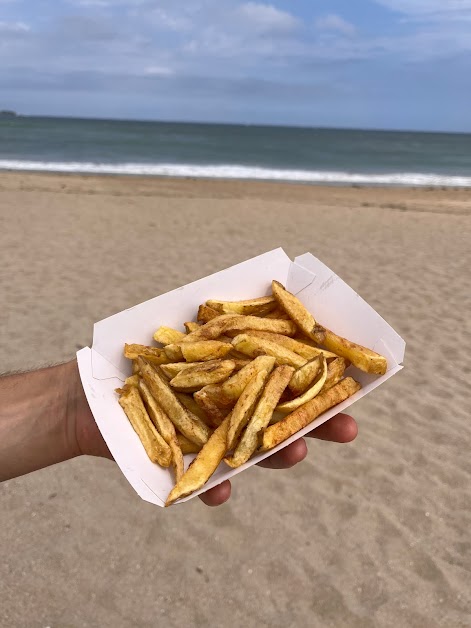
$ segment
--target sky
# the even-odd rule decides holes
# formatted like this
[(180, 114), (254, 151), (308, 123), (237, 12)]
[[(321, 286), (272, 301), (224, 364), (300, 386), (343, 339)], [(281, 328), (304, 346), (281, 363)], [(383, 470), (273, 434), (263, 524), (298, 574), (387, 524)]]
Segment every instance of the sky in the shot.
[(144, 119), (255, 123), (340, 127), (459, 131), (471, 132), (471, 0), (276, 0), (272, 2), (243, 2), (236, 0), (0, 0), (0, 109), (11, 109), (27, 114)]

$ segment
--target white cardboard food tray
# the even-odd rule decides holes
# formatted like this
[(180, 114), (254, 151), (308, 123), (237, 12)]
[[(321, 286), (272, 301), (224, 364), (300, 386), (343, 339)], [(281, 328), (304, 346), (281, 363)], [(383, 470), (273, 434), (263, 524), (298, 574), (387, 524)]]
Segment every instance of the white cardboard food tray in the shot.
[[(272, 279), (276, 279), (298, 296), (319, 322), (337, 333), (386, 356), (388, 363), (387, 373), (380, 377), (366, 374), (351, 366), (347, 371), (362, 384), (362, 389), (346, 401), (326, 412), (304, 429), (271, 451), (256, 456), (235, 470), (222, 463), (203, 489), (180, 501), (185, 501), (237, 474), (279, 450), (342, 411), (383, 383), (402, 368), (405, 348), (405, 342), (360, 296), (325, 265), (309, 253), (297, 257), (293, 263), (282, 249), (276, 249), (157, 297), (114, 315), (95, 324), (92, 349), (86, 347), (77, 353), (80, 375), (89, 405), (98, 426), (117, 464), (135, 490), (143, 499), (162, 507), (173, 485), (172, 472), (153, 463), (149, 460), (141, 443), (120, 406), (115, 390), (131, 372), (130, 362), (123, 357), (124, 342), (151, 344), (154, 331), (162, 324), (184, 331), (183, 322), (195, 319), (198, 305), (210, 298), (230, 300), (247, 299), (269, 294)], [(185, 460), (186, 467), (195, 455), (186, 455)]]

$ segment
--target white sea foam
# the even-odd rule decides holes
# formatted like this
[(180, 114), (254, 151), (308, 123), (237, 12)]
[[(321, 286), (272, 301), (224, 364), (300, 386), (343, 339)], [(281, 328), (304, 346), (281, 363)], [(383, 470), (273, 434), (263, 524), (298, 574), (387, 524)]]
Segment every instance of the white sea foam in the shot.
[(310, 183), (408, 186), (432, 186), (471, 187), (471, 176), (462, 176), (433, 173), (407, 172), (374, 174), (366, 173), (354, 173), (339, 171), (293, 170), (235, 165), (209, 165), (141, 163), (104, 163), (70, 162), (54, 162), (11, 160), (0, 160), (0, 170), (43, 171), (70, 173), (113, 174), (228, 179), (245, 179), (291, 181)]

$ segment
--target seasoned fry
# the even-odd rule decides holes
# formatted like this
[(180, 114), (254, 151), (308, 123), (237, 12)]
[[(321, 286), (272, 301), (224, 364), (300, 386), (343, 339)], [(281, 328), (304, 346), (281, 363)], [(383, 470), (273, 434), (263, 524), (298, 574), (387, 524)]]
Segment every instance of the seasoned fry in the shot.
[(209, 439), (210, 429), (199, 418), (191, 414), (179, 401), (163, 377), (148, 363), (140, 356), (139, 364), (142, 377), (149, 388), (152, 395), (178, 429), (190, 440), (196, 444), (203, 445)]
[(243, 301), (231, 301), (207, 300), (206, 305), (221, 313), (227, 314), (234, 313), (242, 315), (250, 315), (263, 316), (274, 310), (277, 304), (273, 296), (266, 296)]
[(174, 425), (154, 398), (145, 382), (140, 380), (139, 385), (139, 389), (149, 415), (153, 423), (164, 440), (170, 448), (172, 457), (172, 464), (174, 468), (175, 478), (177, 482), (182, 476), (184, 471), (183, 456), (181, 449), (176, 437), (176, 431)]
[(330, 351), (349, 360), (355, 366), (364, 372), (382, 375), (386, 372), (387, 368), (386, 358), (367, 348), (341, 337), (319, 324), (298, 298), (291, 294), (278, 281), (272, 281), (272, 288), (274, 297), (306, 335), (316, 342), (323, 345)]
[(228, 441), (227, 439), (228, 450), (234, 449), (236, 442), (243, 429), (247, 424), (250, 419), (267, 380), (269, 374), (265, 369), (257, 374), (250, 380), (235, 405), (231, 415), (231, 419), (228, 431)]
[(200, 408), (209, 420), (210, 424), (215, 427), (219, 426), (230, 411), (230, 407), (219, 407), (216, 402), (203, 389), (194, 394), (195, 403), (199, 404)]
[(165, 326), (160, 326), (156, 331), (153, 336), (154, 340), (164, 345), (172, 344), (180, 342), (185, 336), (184, 333), (169, 327)]
[(159, 433), (153, 424), (147, 412), (138, 390), (135, 386), (131, 386), (120, 389), (119, 403), (123, 409), (131, 424), (138, 436), (150, 460), (164, 467), (168, 467), (171, 463), (172, 457), (171, 449)]
[(200, 327), (199, 323), (195, 322), (185, 322), (184, 325), (186, 330), (188, 334), (196, 330)]
[(336, 354), (321, 348), (306, 344), (307, 343), (301, 341), (284, 335), (254, 330), (250, 330), (246, 333), (253, 337), (261, 338), (267, 340), (277, 343), (295, 353), (296, 353), (307, 360), (311, 360), (321, 354), (328, 358), (334, 358), (338, 357)]
[(322, 393), (307, 403), (297, 409), (278, 422), (268, 427), (264, 432), (261, 451), (265, 451), (271, 449), (305, 427), (325, 411), (347, 399), (355, 393), (361, 388), (360, 384), (350, 377), (347, 378), (338, 383), (327, 391)]
[(246, 334), (240, 334), (233, 339), (232, 344), (237, 350), (251, 357), (259, 356), (264, 354), (269, 355), (275, 358), (278, 365), (287, 364), (295, 368), (299, 368), (305, 365), (307, 360), (279, 344), (271, 341)]
[(217, 468), (227, 452), (227, 435), (230, 418), (230, 414), (213, 433), (197, 455), (195, 459), (183, 476), (170, 493), (166, 502), (166, 506), (170, 505), (178, 499), (182, 498), (199, 489), (205, 484)]
[(133, 359), (132, 362), (132, 373), (134, 374), (138, 374), (139, 372), (139, 367), (136, 359)]
[(125, 386), (138, 386), (139, 382), (139, 377), (137, 373), (135, 374), (134, 374), (125, 379)]
[(177, 392), (176, 396), (182, 405), (194, 415), (195, 415), (207, 425), (211, 425), (211, 423), (203, 410), (196, 402), (191, 394), (181, 393)]
[(159, 348), (137, 344), (129, 344), (125, 343), (124, 356), (135, 361), (139, 356), (143, 356), (151, 363), (159, 365), (169, 361), (163, 349)]
[(234, 331), (256, 330), (263, 331), (268, 331), (291, 336), (296, 333), (296, 326), (292, 321), (261, 318), (256, 316), (245, 316), (234, 314), (223, 314), (213, 319), (201, 327), (187, 336), (183, 342), (190, 342), (207, 339), (208, 340), (217, 338), (227, 332)]
[(264, 316), (265, 318), (272, 319), (282, 319), (289, 320), (289, 316), (288, 315), (285, 311), (278, 307), (277, 306), (274, 310)]
[(317, 356), (295, 372), (289, 384), (289, 388), (292, 394), (299, 397), (310, 385), (318, 374), (322, 367), (323, 363), (321, 356)]
[(189, 362), (197, 362), (217, 359), (225, 357), (234, 347), (229, 343), (225, 343), (214, 340), (209, 341), (197, 341), (187, 343), (183, 342), (167, 345), (164, 349), (168, 359), (176, 361), (184, 359)]
[(327, 349), (348, 360), (356, 367), (365, 372), (380, 375), (386, 374), (387, 368), (387, 361), (385, 357), (367, 348), (339, 336), (324, 327), (324, 338), (322, 342)]
[(199, 306), (197, 317), (197, 321), (200, 323), (206, 323), (220, 315), (220, 312), (204, 304)]
[(194, 392), (209, 384), (215, 384), (224, 381), (234, 371), (235, 363), (230, 360), (214, 360), (209, 362), (197, 363), (191, 367), (183, 370), (176, 375), (170, 382), (171, 387), (180, 392)]
[(196, 400), (203, 391), (219, 404), (225, 406), (229, 406), (234, 404), (240, 396), (250, 380), (258, 373), (263, 370), (270, 372), (274, 367), (276, 359), (271, 356), (259, 356), (252, 361), (222, 384), (209, 386), (194, 394)]
[(234, 468), (238, 467), (246, 462), (255, 451), (259, 444), (259, 437), (262, 432), (267, 426), (270, 420), (282, 394), (292, 377), (294, 372), (294, 368), (287, 365), (283, 365), (276, 368), (270, 376), (265, 387), (253, 414), (231, 458), (225, 458), (225, 462), (230, 466)]
[(232, 349), (232, 345), (229, 343), (219, 342), (213, 340), (213, 341), (182, 343), (181, 348), (184, 359), (189, 362), (213, 360), (225, 357)]
[(177, 433), (177, 440), (181, 450), (182, 454), (185, 455), (194, 453), (198, 453), (201, 449), (201, 447), (193, 443), (180, 433)]
[(332, 387), (340, 381), (344, 374), (347, 364), (345, 359), (340, 357), (328, 364), (327, 371), (327, 377), (321, 392), (325, 392), (327, 390)]
[(281, 412), (290, 412), (310, 401), (321, 392), (327, 377), (327, 363), (325, 357), (321, 357), (322, 362), (320, 371), (312, 384), (303, 394), (290, 401), (279, 404), (276, 409)]

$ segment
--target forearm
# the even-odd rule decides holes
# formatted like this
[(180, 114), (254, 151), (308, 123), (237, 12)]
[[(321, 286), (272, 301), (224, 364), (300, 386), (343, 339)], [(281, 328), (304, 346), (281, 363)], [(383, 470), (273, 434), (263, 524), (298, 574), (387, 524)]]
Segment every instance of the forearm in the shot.
[(76, 362), (65, 364), (28, 373), (13, 375), (0, 378), (0, 481), (19, 476), (74, 457), (81, 453), (76, 434), (76, 425), (77, 407), (83, 405), (84, 399), (79, 386)]

